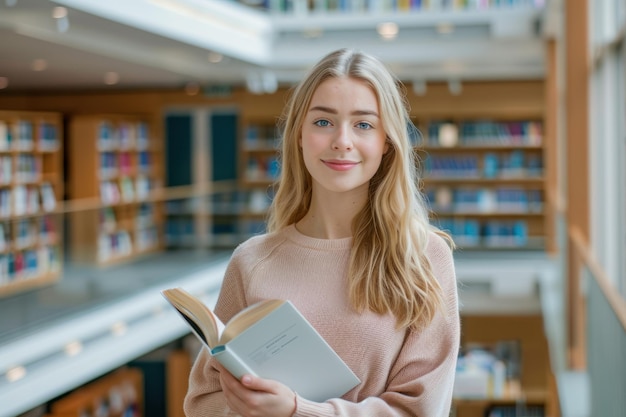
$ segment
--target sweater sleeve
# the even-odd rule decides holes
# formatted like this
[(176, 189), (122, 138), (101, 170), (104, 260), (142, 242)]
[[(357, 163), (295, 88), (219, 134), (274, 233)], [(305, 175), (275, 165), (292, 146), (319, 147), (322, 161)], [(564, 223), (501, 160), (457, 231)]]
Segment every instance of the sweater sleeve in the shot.
[(408, 331), (404, 344), (388, 376), (382, 376), (388, 380), (386, 391), (377, 397), (370, 397), (356, 403), (340, 399), (332, 399), (322, 403), (313, 402), (298, 396), (296, 411), (292, 417), (359, 417), (364, 416), (391, 417), (447, 417), (450, 412), (455, 371), (460, 339), (460, 324), (456, 278), (451, 251), (441, 237), (435, 236), (430, 239), (428, 254), (433, 270), (443, 289), (444, 309), (438, 313), (427, 327), (419, 331)]
[[(214, 366), (214, 360), (204, 346), (195, 361), (189, 376), (189, 386), (184, 403), (184, 409), (186, 417), (233, 416), (237, 415), (229, 410), (224, 398), (220, 383), (219, 373)], [(246, 301), (242, 276), (235, 252), (227, 267), (215, 310), (216, 314), (223, 322), (227, 322), (233, 315), (246, 307)]]

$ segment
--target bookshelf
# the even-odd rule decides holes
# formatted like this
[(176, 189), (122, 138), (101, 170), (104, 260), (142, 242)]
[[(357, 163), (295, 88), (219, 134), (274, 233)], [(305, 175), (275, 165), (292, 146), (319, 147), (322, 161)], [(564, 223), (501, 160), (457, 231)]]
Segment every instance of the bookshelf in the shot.
[(53, 283), (60, 278), (62, 266), (61, 256), (62, 228), (60, 217), (54, 214), (58, 200), (63, 196), (62, 148), (63, 120), (61, 114), (43, 112), (0, 111), (0, 297)]
[(240, 225), (243, 234), (247, 236), (263, 231), (267, 211), (271, 202), (272, 194), (271, 186), (279, 175), (278, 153), (279, 135), (275, 117), (248, 117), (244, 120), (242, 145), (240, 153), (241, 179), (240, 184), (245, 193), (238, 198), (240, 220)]
[(238, 0), (241, 4), (274, 13), (306, 14), (333, 13), (403, 13), (430, 12), (443, 10), (448, 11), (483, 11), (492, 9), (529, 8), (542, 8), (545, 2), (541, 0), (492, 0), (470, 1), (435, 0), (426, 1), (416, 0), (398, 0), (394, 1), (388, 0), (268, 0), (264, 1), (252, 0)]
[(125, 115), (82, 115), (72, 117), (69, 124), (70, 178), (69, 193), (72, 200), (86, 199), (90, 201), (96, 200), (95, 208), (74, 213), (71, 218), (71, 239), (72, 255), (76, 261), (92, 263), (103, 266), (130, 260), (140, 255), (160, 250), (162, 246), (162, 202), (151, 201), (150, 196), (153, 191), (162, 187), (162, 151), (154, 122), (148, 117)]
[[(504, 115), (489, 111), (482, 114), (464, 115), (463, 110), (446, 117), (440, 112), (415, 117), (414, 122), (423, 136), (423, 141), (415, 147), (421, 162), (422, 188), (430, 205), (432, 222), (451, 232), (460, 248), (475, 250), (545, 250), (552, 238), (545, 206), (547, 184), (544, 124), (541, 112), (510, 112)], [(278, 173), (277, 154), (277, 135), (275, 117), (264, 115), (248, 115), (243, 121), (240, 157), (240, 184), (247, 194), (239, 211), (242, 221), (248, 220), (248, 229), (261, 226), (271, 197), (270, 188)]]
[(527, 249), (544, 250), (546, 245), (544, 153), (543, 122), (541, 118), (487, 119), (437, 119), (416, 122), (424, 136), (424, 142), (416, 148), (423, 165), (423, 190), (430, 205), (432, 222), (451, 232), (459, 246), (464, 249)]
[(144, 377), (140, 369), (129, 367), (122, 367), (83, 386), (52, 402), (49, 407), (51, 411), (43, 417), (79, 417), (88, 416), (131, 417), (144, 416)]
[[(478, 377), (476, 372), (463, 373), (463, 362), (460, 356), (455, 383), (455, 393), (453, 397), (453, 414), (457, 417), (540, 417), (549, 416), (556, 400), (551, 394), (550, 382), (554, 377), (551, 371), (549, 352), (541, 315), (466, 315), (461, 316), (463, 332), (461, 343), (462, 350), (466, 353), (471, 350), (489, 350), (505, 362), (505, 382), (500, 393), (491, 392), (494, 386), (494, 379), (485, 380)], [(484, 385), (487, 392), (481, 392), (475, 387)], [(470, 392), (461, 392), (458, 387), (463, 387)], [(485, 363), (484, 357), (475, 361)]]

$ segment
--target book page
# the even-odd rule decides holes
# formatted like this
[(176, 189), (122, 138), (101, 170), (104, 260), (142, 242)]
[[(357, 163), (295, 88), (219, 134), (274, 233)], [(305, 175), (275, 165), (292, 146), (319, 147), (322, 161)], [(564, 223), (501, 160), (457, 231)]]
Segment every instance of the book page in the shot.
[(199, 338), (211, 349), (218, 345), (219, 336), (224, 327), (223, 323), (219, 319), (201, 300), (185, 291), (181, 288), (175, 288), (162, 291), (163, 296), (171, 303), (192, 328)]
[(239, 312), (228, 321), (220, 337), (219, 343), (224, 345), (255, 323), (283, 304), (283, 300), (270, 299), (256, 303)]

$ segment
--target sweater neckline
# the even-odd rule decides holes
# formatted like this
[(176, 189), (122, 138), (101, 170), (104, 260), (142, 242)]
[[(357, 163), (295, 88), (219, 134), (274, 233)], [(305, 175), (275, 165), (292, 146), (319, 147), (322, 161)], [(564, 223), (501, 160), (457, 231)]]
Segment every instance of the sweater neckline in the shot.
[(302, 234), (295, 226), (295, 224), (291, 224), (285, 229), (285, 233), (288, 238), (298, 245), (316, 249), (333, 250), (343, 250), (351, 248), (353, 238), (349, 237), (336, 239), (325, 239), (315, 238)]

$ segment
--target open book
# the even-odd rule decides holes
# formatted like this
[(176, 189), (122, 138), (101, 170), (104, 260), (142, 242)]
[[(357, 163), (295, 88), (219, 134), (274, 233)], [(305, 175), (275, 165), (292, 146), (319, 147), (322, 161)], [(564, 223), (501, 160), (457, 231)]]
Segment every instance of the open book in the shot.
[(292, 389), (304, 398), (320, 402), (333, 398), (340, 397), (361, 382), (358, 378), (304, 317), (288, 300), (266, 300), (250, 306), (237, 314), (225, 324), (200, 300), (181, 288), (174, 288), (161, 291), (163, 295), (188, 324), (193, 332), (202, 342), (212, 355), (216, 359), (237, 378), (241, 378), (245, 373), (279, 381)]

